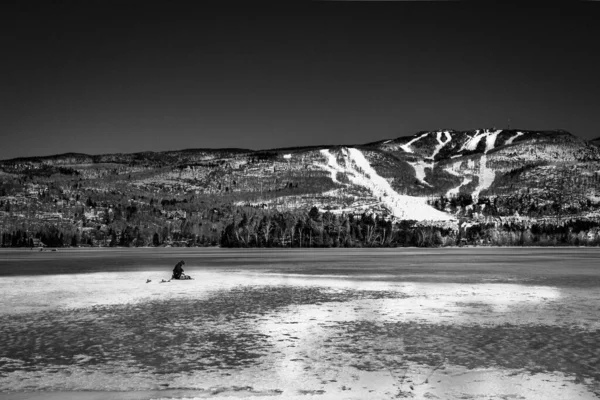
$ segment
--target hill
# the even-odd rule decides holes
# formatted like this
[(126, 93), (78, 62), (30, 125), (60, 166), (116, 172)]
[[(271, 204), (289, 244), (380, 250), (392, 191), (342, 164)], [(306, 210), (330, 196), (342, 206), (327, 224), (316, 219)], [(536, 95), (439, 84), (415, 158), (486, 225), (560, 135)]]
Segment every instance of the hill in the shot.
[[(568, 225), (568, 221), (585, 221), (594, 227), (599, 215), (600, 149), (596, 141), (586, 142), (563, 130), (545, 131), (483, 129), (468, 131), (444, 129), (354, 146), (321, 146), (264, 150), (232, 149), (190, 149), (175, 151), (96, 155), (70, 153), (46, 157), (20, 158), (0, 161), (0, 203), (4, 244), (9, 233), (11, 244), (18, 230), (28, 238), (44, 229), (64, 236), (60, 243), (129, 244), (133, 240), (155, 244), (182, 242), (215, 243), (223, 240), (227, 226), (246, 219), (259, 225), (263, 218), (281, 218), (285, 214), (293, 215), (295, 224), (312, 210), (314, 218), (327, 214), (335, 225), (353, 216), (379, 219), (381, 224), (411, 221), (412, 225), (433, 227), (460, 232), (462, 226), (497, 225), (507, 223)], [(283, 241), (294, 239), (284, 232)]]

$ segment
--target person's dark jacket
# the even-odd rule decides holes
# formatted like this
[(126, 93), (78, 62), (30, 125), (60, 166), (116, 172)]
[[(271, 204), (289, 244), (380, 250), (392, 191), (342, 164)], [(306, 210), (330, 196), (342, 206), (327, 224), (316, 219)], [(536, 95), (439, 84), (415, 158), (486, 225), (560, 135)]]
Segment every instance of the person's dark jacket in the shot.
[(180, 279), (181, 276), (184, 271), (182, 267), (182, 265), (184, 265), (183, 261), (179, 261), (175, 266), (173, 270), (173, 279)]

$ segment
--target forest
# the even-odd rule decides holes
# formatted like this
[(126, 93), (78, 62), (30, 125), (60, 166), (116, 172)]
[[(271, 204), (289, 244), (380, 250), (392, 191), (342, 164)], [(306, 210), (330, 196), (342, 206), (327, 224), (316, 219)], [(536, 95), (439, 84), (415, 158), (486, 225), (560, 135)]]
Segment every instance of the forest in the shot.
[(213, 209), (209, 212), (180, 219), (166, 220), (146, 218), (139, 214), (137, 207), (130, 206), (108, 217), (107, 224), (75, 229), (71, 223), (58, 224), (48, 223), (39, 226), (34, 230), (22, 227), (1, 233), (0, 247), (33, 247), (42, 244), (49, 247), (101, 246), (106, 247), (180, 246), (263, 247), (297, 248), (384, 247), (435, 247), (472, 245), (479, 246), (600, 246), (600, 224), (595, 221), (574, 218), (557, 221), (551, 218), (542, 220), (497, 220), (476, 223), (468, 219), (459, 220), (456, 224), (427, 225), (410, 220), (394, 221), (375, 214), (335, 214), (328, 211), (322, 212), (315, 207), (307, 212), (280, 212), (255, 208)]

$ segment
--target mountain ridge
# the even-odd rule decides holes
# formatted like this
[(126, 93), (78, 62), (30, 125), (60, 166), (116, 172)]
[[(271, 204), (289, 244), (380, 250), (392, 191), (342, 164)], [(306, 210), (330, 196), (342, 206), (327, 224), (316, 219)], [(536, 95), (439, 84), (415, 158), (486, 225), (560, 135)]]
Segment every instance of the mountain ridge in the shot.
[[(372, 147), (387, 142), (397, 142), (409, 138), (413, 138), (425, 133), (446, 131), (460, 133), (470, 133), (485, 130), (483, 129), (476, 129), (463, 131), (451, 129), (442, 129), (430, 131), (419, 131), (411, 135), (398, 136), (392, 139), (384, 139), (372, 142), (368, 142), (363, 144), (346, 144), (312, 145), (257, 149), (233, 148), (228, 147), (222, 148), (186, 148), (174, 150), (148, 151), (106, 153), (98, 154), (92, 154), (77, 152), (72, 152), (35, 156), (27, 156), (1, 159), (0, 163), (37, 160), (49, 160), (62, 157), (88, 157), (94, 159), (101, 159), (104, 157), (127, 156), (137, 156), (147, 154), (186, 153), (195, 152), (228, 152), (251, 153), (271, 151), (285, 151), (315, 149), (338, 147)], [(574, 135), (568, 131), (560, 129), (540, 131), (519, 129), (511, 129), (509, 130), (501, 130), (507, 132), (528, 132), (543, 133), (547, 135), (558, 134), (565, 134), (586, 142), (600, 142), (600, 137), (587, 141)]]
[[(563, 227), (575, 220), (600, 225), (600, 147), (564, 131), (501, 130), (492, 128), (466, 131), (447, 130), (421, 131), (413, 135), (355, 145), (325, 145), (253, 150), (235, 148), (221, 149), (191, 149), (90, 156), (78, 153), (0, 161), (0, 210), (3, 228), (61, 226), (60, 230), (79, 237), (88, 231), (94, 237), (116, 232), (123, 233), (127, 226), (135, 226), (140, 232), (157, 233), (165, 228), (184, 232), (191, 223), (197, 235), (209, 236), (212, 244), (223, 234), (227, 225), (243, 215), (283, 218), (287, 215), (301, 216), (313, 211), (312, 221), (319, 221), (319, 212), (337, 221), (357, 216), (375, 215), (383, 221), (410, 221), (450, 232), (512, 221), (525, 227), (549, 224)], [(241, 243), (234, 234), (227, 243)], [(173, 235), (161, 233), (160, 239)]]

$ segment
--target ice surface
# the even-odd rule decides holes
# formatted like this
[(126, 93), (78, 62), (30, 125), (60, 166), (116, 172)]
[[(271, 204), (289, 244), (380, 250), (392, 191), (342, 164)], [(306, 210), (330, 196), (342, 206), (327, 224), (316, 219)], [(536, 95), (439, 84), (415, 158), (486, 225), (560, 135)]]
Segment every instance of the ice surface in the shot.
[[(594, 378), (547, 370), (515, 369), (491, 365), (470, 367), (448, 360), (451, 352), (478, 360), (479, 350), (491, 346), (494, 354), (510, 353), (515, 345), (541, 359), (551, 352), (561, 355), (557, 363), (582, 366), (598, 352), (597, 348), (575, 336), (578, 331), (588, 332), (585, 338), (595, 344), (600, 326), (595, 305), (600, 302), (598, 287), (572, 285), (554, 286), (529, 282), (529, 276), (553, 277), (568, 273), (568, 280), (595, 269), (598, 254), (585, 250), (553, 250), (552, 254), (523, 249), (482, 249), (471, 253), (456, 249), (391, 251), (386, 259), (377, 257), (384, 249), (361, 252), (231, 252), (240, 262), (234, 266), (220, 257), (215, 265), (202, 258), (204, 267), (188, 267), (195, 280), (158, 283), (170, 273), (142, 267), (131, 271), (0, 277), (0, 313), (6, 324), (0, 327), (6, 336), (11, 324), (21, 324), (45, 335), (2, 337), (4, 346), (9, 339), (29, 352), (29, 346), (51, 349), (54, 345), (82, 341), (76, 352), (42, 370), (27, 370), (18, 353), (0, 359), (1, 399), (108, 399), (191, 398), (379, 399), (400, 397), (458, 399), (470, 398), (593, 399)], [(44, 330), (38, 327), (58, 317), (74, 323), (101, 325), (107, 316), (119, 321), (111, 332), (120, 339), (117, 353), (135, 341), (148, 340), (146, 329), (162, 329), (179, 339), (182, 332), (192, 332), (191, 339), (207, 328), (216, 336), (251, 326), (267, 343), (254, 364), (233, 369), (219, 366), (212, 370), (193, 369), (183, 373), (154, 373), (153, 366), (115, 361), (95, 362), (90, 353), (90, 337), (65, 337), (70, 326), (50, 325)], [(143, 327), (125, 317), (119, 318), (121, 310), (159, 310), (163, 301), (182, 300), (177, 304), (202, 304), (201, 309), (241, 288), (262, 288), (260, 296), (270, 296), (273, 288), (317, 290), (332, 296), (335, 301), (300, 302), (253, 313), (227, 314), (212, 321), (197, 320), (187, 325), (167, 313), (154, 317), (165, 325), (148, 324)], [(419, 341), (427, 342), (434, 333), (434, 342), (451, 329), (471, 336), (468, 340), (456, 334), (444, 354), (431, 353), (428, 346), (420, 348)], [(194, 359), (194, 349), (204, 346), (203, 340), (189, 342), (180, 357), (182, 365)], [(440, 278), (445, 270), (448, 278), (463, 280), (477, 274), (477, 282), (418, 281), (427, 275)], [(422, 357), (439, 358), (440, 364), (415, 361), (415, 345), (422, 351)], [(522, 343), (503, 335), (512, 331), (521, 331), (520, 342), (538, 334), (539, 340)], [(277, 268), (270, 262), (259, 270), (252, 269), (278, 254), (286, 254)], [(556, 343), (565, 343), (581, 352), (562, 352)], [(410, 328), (416, 331), (417, 344), (407, 342)], [(338, 261), (330, 273), (315, 273)], [(294, 273), (293, 269), (309, 266), (308, 274)], [(92, 252), (94, 262), (110, 253)], [(17, 253), (4, 253), (5, 259), (18, 260)], [(356, 260), (369, 259), (372, 271)], [(558, 332), (562, 332), (563, 342), (553, 342)], [(470, 262), (472, 273), (459, 269)], [(512, 356), (518, 359), (526, 355), (513, 351)], [(46, 254), (48, 260), (62, 254)], [(337, 294), (352, 294), (346, 300)], [(247, 332), (238, 332), (240, 341)], [(229, 343), (219, 350), (229, 351)]]
[[(258, 273), (239, 271), (195, 273), (195, 281), (161, 284), (136, 283), (141, 276), (160, 278), (156, 271), (140, 272), (135, 275), (109, 273), (96, 283), (97, 274), (86, 274), (87, 290), (80, 290), (74, 305), (128, 303), (142, 300), (134, 292), (141, 291), (152, 300), (165, 300), (175, 297), (206, 298), (217, 291), (256, 285), (298, 287), (320, 287), (333, 293), (348, 290), (400, 293), (402, 297), (362, 299), (319, 304), (293, 305), (255, 318), (255, 327), (269, 342), (271, 350), (261, 358), (258, 365), (223, 372), (198, 371), (182, 374), (154, 374), (133, 365), (112, 364), (113, 371), (87, 366), (89, 356), (78, 354), (76, 364), (65, 366), (57, 365), (54, 372), (18, 370), (0, 378), (0, 385), (11, 390), (26, 390), (32, 386), (46, 390), (77, 390), (82, 391), (123, 390), (123, 398), (133, 398), (135, 392), (146, 390), (146, 398), (194, 398), (267, 399), (275, 397), (289, 399), (347, 399), (388, 398), (402, 392), (420, 398), (456, 399), (481, 396), (493, 399), (515, 398), (538, 399), (594, 399), (593, 395), (583, 383), (563, 374), (494, 368), (468, 368), (443, 360), (438, 368), (411, 361), (403, 361), (402, 340), (376, 341), (382, 353), (355, 354), (350, 342), (342, 342), (347, 324), (358, 323), (376, 327), (399, 323), (433, 324), (450, 327), (479, 325), (502, 326), (509, 324), (524, 326), (535, 324), (582, 326), (586, 329), (600, 329), (600, 324), (592, 310), (582, 314), (563, 309), (560, 305), (576, 297), (583, 307), (594, 291), (514, 284), (481, 283), (477, 284), (371, 281), (348, 279), (342, 275), (320, 276), (274, 273)], [(46, 275), (38, 279), (52, 284), (57, 292), (71, 292), (71, 276), (63, 275), (58, 280)], [(23, 294), (24, 283), (30, 283), (26, 277), (14, 277), (4, 288), (12, 295)], [(367, 360), (389, 367), (372, 370), (356, 368), (355, 364)], [(65, 399), (59, 393), (27, 393), (34, 398)], [(159, 390), (166, 382), (172, 389), (161, 395), (159, 391), (148, 397), (148, 389)], [(47, 292), (33, 293), (39, 303), (44, 303)], [(78, 392), (83, 400), (93, 397), (95, 392)], [(124, 282), (131, 282), (126, 291)], [(399, 361), (405, 367), (397, 368)]]

